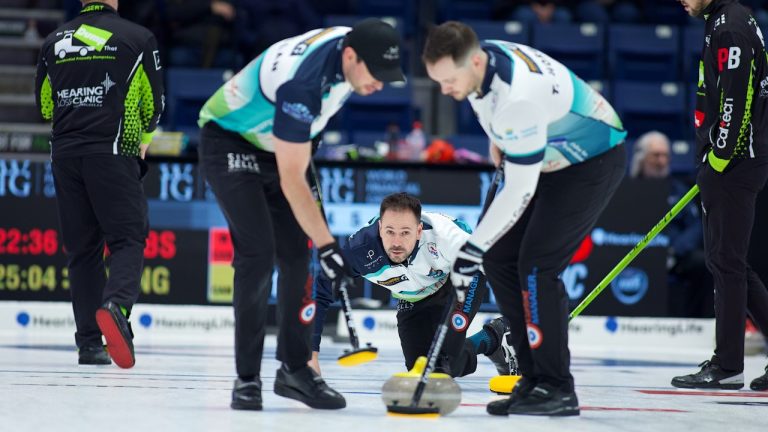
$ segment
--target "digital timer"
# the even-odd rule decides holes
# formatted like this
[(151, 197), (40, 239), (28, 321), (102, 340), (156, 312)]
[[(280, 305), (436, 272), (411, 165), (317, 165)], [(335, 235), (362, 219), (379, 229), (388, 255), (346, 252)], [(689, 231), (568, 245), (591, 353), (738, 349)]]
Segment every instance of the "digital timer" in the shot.
[(59, 248), (58, 234), (55, 229), (43, 229), (35, 228), (25, 231), (18, 228), (0, 228), (0, 255), (25, 255), (38, 256), (42, 255), (53, 256), (58, 252)]
[(40, 291), (44, 289), (51, 292), (61, 289), (65, 290), (69, 288), (68, 274), (66, 267), (59, 267), (55, 265), (42, 265), (34, 264), (27, 266), (16, 264), (0, 264), (0, 290), (13, 291), (21, 290)]

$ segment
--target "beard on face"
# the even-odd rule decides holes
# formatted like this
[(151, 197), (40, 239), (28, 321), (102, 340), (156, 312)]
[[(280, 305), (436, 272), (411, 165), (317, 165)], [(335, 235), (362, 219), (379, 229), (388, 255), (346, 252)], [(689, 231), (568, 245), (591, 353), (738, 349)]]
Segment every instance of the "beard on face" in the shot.
[[(403, 262), (407, 258), (406, 251), (404, 248), (391, 248), (387, 250), (387, 254), (391, 261), (396, 262), (394, 263), (399, 263)], [(395, 257), (394, 253), (400, 253), (399, 257)]]

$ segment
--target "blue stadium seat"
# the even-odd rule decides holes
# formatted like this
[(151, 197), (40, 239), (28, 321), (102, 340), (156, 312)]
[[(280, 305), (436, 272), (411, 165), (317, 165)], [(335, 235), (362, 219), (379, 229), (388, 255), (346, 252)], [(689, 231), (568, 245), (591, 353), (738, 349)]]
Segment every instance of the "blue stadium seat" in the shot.
[(341, 128), (349, 132), (361, 130), (376, 131), (384, 132), (389, 124), (394, 123), (398, 125), (401, 130), (410, 130), (414, 117), (414, 111), (412, 101), (412, 88), (410, 84), (402, 86), (385, 85), (383, 90), (368, 96), (361, 96), (353, 94), (339, 113)]
[(683, 75), (683, 80), (695, 83), (698, 81), (698, 67), (704, 44), (704, 26), (700, 23), (697, 25), (690, 25), (683, 27), (682, 42), (682, 51), (681, 55)]
[(492, 2), (476, 0), (439, 0), (437, 8), (439, 14), (441, 15), (442, 21), (449, 20), (461, 20), (462, 22), (466, 20), (486, 20), (491, 19)]
[(166, 74), (166, 109), (162, 119), (168, 129), (173, 130), (187, 130), (196, 128), (199, 111), (205, 103), (225, 81), (225, 70), (217, 69), (202, 69), (168, 68)]
[(693, 173), (698, 162), (695, 142), (687, 140), (675, 140), (671, 142), (670, 155), (670, 172), (673, 174), (688, 174)]
[(631, 138), (636, 138), (649, 130), (658, 130), (664, 133), (672, 140), (685, 139), (690, 137), (690, 127), (687, 127), (690, 116), (686, 114), (686, 93), (684, 84), (677, 83), (622, 81), (616, 81), (613, 85), (613, 105), (620, 117)]
[[(690, 18), (681, 5), (676, 1), (673, 2), (668, 0), (643, 0), (645, 11), (652, 11), (648, 15), (648, 19), (652, 24), (684, 25)], [(701, 25), (703, 26), (703, 24), (699, 18), (694, 19)]]
[(604, 23), (610, 23), (610, 16), (607, 9), (597, 1), (581, 1), (576, 7), (576, 14), (579, 22)]
[(678, 81), (680, 60), (679, 49), (679, 28), (663, 25), (654, 26), (634, 25), (614, 25), (609, 28), (608, 49), (608, 60), (613, 79), (626, 80), (659, 81)]
[(368, 131), (358, 130), (352, 132), (352, 137), (350, 141), (351, 144), (354, 144), (360, 147), (365, 147), (374, 148), (374, 144), (378, 141), (382, 141), (386, 142), (387, 140), (386, 132), (383, 129), (379, 131)]
[(538, 24), (533, 26), (532, 46), (544, 52), (569, 68), (580, 77), (585, 80), (595, 80), (604, 79), (606, 75), (604, 70), (605, 60), (604, 52), (605, 52), (604, 26), (600, 24), (586, 23), (584, 24), (554, 24), (548, 25)]
[(504, 22), (481, 20), (476, 20), (464, 19), (463, 23), (473, 28), (477, 34), (480, 40), (489, 39), (505, 40), (506, 41), (528, 45), (530, 44), (530, 36), (529, 25), (518, 21), (510, 21)]

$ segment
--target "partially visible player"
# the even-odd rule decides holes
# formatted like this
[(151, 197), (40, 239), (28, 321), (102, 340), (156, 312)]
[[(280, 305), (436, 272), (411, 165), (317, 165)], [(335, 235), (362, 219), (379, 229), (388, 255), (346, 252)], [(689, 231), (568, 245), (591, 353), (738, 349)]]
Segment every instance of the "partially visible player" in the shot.
[[(141, 181), (148, 168), (143, 160), (163, 108), (163, 80), (157, 43), (151, 31), (118, 16), (118, 0), (84, 1), (79, 15), (47, 36), (41, 48), (36, 77), (36, 101), (44, 118), (53, 122), (50, 139), (52, 167), (61, 231), (65, 248), (76, 329), (75, 338), (79, 353), (78, 364), (110, 364), (110, 356), (119, 367), (130, 368), (135, 364), (132, 329), (128, 320), (133, 306), (138, 299), (144, 258), (143, 252), (148, 231), (147, 202)], [(108, 273), (104, 259), (105, 244), (111, 255)], [(108, 351), (103, 348), (102, 334), (106, 340)]]

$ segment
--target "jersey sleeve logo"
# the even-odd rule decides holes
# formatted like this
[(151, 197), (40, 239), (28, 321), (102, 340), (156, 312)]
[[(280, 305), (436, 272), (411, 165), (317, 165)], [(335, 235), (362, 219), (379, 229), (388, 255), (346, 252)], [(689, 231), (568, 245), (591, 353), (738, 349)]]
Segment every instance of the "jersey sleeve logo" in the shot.
[(334, 26), (325, 29), (314, 35), (298, 43), (294, 48), (291, 53), (291, 55), (300, 55), (304, 54), (310, 45), (329, 33), (335, 30)]
[(160, 57), (158, 49), (153, 51), (153, 56), (154, 60), (155, 70), (160, 70), (161, 68)]
[(112, 35), (112, 33), (106, 30), (101, 29), (84, 24), (82, 24), (74, 34), (74, 37), (97, 51), (101, 51), (104, 47)]
[(310, 124), (314, 121), (314, 117), (309, 110), (304, 104), (300, 103), (293, 103), (283, 102), (282, 109), (283, 112), (293, 118), (301, 122)]
[(435, 258), (439, 258), (439, 255), (436, 243), (432, 242), (428, 242), (430, 243), (427, 243), (427, 249), (430, 254)]
[(740, 47), (729, 47), (727, 48), (719, 48), (717, 51), (718, 68), (719, 72), (722, 72), (726, 63), (729, 70), (738, 68), (740, 64), (740, 57), (741, 51)]
[(531, 72), (535, 73), (542, 74), (541, 68), (537, 64), (535, 61), (518, 48), (513, 48), (512, 51), (514, 54), (521, 58)]
[(406, 277), (408, 276), (403, 274), (403, 275), (393, 277), (383, 280), (378, 280), (375, 282), (379, 285), (389, 287), (389, 286), (393, 286), (399, 283), (410, 280)]

